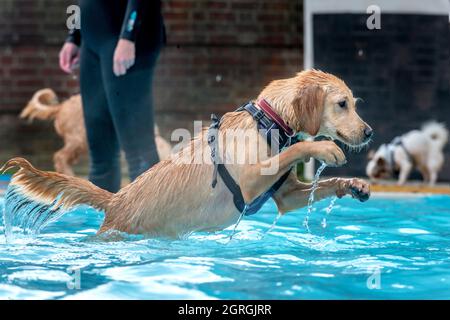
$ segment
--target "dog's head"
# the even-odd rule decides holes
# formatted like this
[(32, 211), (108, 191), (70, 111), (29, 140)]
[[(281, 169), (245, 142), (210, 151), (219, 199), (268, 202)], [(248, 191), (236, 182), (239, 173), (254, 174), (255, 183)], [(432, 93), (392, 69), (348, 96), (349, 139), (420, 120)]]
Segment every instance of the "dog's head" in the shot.
[(369, 161), (366, 167), (366, 173), (369, 178), (374, 179), (387, 179), (391, 178), (392, 173), (392, 169), (388, 159), (389, 155), (389, 151), (387, 146), (384, 144), (379, 147), (378, 151), (371, 150), (368, 154), (368, 159)]
[(302, 132), (312, 136), (325, 136), (334, 140), (338, 140), (349, 146), (356, 147), (364, 145), (369, 142), (373, 132), (369, 125), (362, 120), (357, 113), (355, 104), (357, 100), (353, 96), (352, 92), (342, 80), (333, 75), (317, 70), (309, 70), (298, 73), (294, 78), (273, 81), (262, 91), (260, 98), (267, 99), (288, 124), (297, 132)]

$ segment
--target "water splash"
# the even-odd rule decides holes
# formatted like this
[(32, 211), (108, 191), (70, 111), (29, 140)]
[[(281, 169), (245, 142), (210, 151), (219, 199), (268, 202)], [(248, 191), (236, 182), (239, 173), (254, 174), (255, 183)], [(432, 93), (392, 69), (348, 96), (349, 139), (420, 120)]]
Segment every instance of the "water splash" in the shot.
[(2, 208), (2, 216), (4, 227), (4, 234), (6, 243), (8, 243), (8, 238), (11, 234), (11, 226), (10, 224), (6, 222), (6, 212), (5, 205), (3, 205)]
[(337, 196), (333, 196), (331, 200), (329, 205), (326, 209), (326, 211), (325, 209), (327, 215), (330, 214), (334, 207), (336, 200), (338, 199)]
[(265, 231), (260, 239), (261, 240), (274, 229), (280, 218), (281, 218), (282, 214), (279, 212), (277, 216), (275, 218), (270, 227)]
[(317, 169), (312, 185), (311, 192), (308, 199), (307, 213), (303, 224), (306, 228), (308, 233), (310, 233), (309, 224), (309, 217), (311, 213), (313, 208), (314, 198), (314, 194), (318, 186), (319, 179), (321, 174), (326, 167), (326, 163), (322, 162), (320, 167)]
[[(331, 200), (329, 205), (328, 206), (325, 210), (327, 216), (331, 213), (334, 207), (336, 200), (338, 199), (337, 196), (333, 196)], [(327, 219), (325, 216), (322, 221), (322, 227), (325, 228), (327, 227)]]
[(14, 238), (13, 231), (17, 228), (21, 229), (23, 233), (33, 236), (37, 235), (44, 227), (60, 218), (66, 211), (61, 208), (61, 205), (58, 205), (61, 195), (57, 197), (51, 204), (45, 204), (31, 199), (24, 195), (18, 187), (14, 186), (9, 186), (5, 195), (5, 202), (3, 212), (4, 229), (6, 242), (12, 242)]
[(235, 225), (234, 226), (232, 233), (229, 238), (229, 241), (230, 243), (236, 233), (237, 229), (237, 228), (246, 212), (247, 212), (248, 207), (247, 204), (244, 208), (244, 209), (240, 215)]

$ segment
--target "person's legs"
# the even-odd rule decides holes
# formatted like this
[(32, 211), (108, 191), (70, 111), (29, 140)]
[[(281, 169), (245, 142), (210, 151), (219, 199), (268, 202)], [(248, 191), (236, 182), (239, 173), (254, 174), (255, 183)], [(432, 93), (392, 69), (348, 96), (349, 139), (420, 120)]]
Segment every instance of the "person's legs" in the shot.
[(88, 140), (90, 159), (90, 169), (89, 180), (96, 185), (111, 192), (117, 192), (120, 188), (121, 177), (120, 166), (120, 148), (108, 106), (102, 76), (101, 65), (99, 57), (95, 53), (85, 46), (82, 46), (80, 72), (80, 84), (82, 97), (84, 117)]
[(121, 146), (125, 152), (129, 170), (130, 179), (133, 180), (151, 167), (159, 161), (154, 134), (153, 104), (152, 97), (152, 84), (154, 69), (157, 60), (158, 52), (153, 53), (137, 55), (136, 64), (129, 70), (126, 75), (118, 77), (114, 75), (112, 69), (113, 61), (111, 55), (102, 57), (102, 74), (109, 106), (118, 138)]

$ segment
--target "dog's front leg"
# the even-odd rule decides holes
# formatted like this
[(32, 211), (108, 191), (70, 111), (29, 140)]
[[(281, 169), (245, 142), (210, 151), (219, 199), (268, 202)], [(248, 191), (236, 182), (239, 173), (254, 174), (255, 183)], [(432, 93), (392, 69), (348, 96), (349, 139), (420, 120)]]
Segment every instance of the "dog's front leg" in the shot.
[(53, 158), (55, 170), (60, 173), (67, 174), (65, 175), (73, 176), (75, 175), (72, 168), (70, 164), (70, 158), (73, 151), (70, 147), (64, 146), (65, 147), (61, 149), (54, 154)]
[[(302, 141), (291, 146), (279, 154), (268, 159), (252, 165), (246, 165), (240, 173), (239, 178), (239, 183), (245, 202), (249, 203), (272, 186), (283, 175), (291, 168), (300, 161), (304, 162), (309, 160), (312, 157), (324, 162), (330, 166), (339, 166), (344, 164), (346, 160), (343, 152), (333, 141), (316, 141), (314, 142)], [(264, 174), (271, 171), (267, 168), (275, 168), (275, 173), (269, 174)]]
[[(346, 195), (350, 195), (354, 198), (356, 198), (363, 202), (369, 199), (370, 195), (370, 185), (365, 180), (354, 178), (349, 179), (339, 178), (333, 178), (325, 180), (319, 181), (314, 196), (314, 202), (332, 196), (337, 196), (340, 198)], [(274, 195), (274, 199), (281, 214), (300, 208), (305, 207), (308, 203), (308, 198), (311, 193), (313, 185), (300, 182), (294, 174), (291, 174), (288, 179), (278, 191)]]
[(398, 180), (397, 184), (400, 185), (404, 185), (406, 182), (412, 169), (412, 164), (408, 162), (403, 162), (400, 167), (399, 179)]

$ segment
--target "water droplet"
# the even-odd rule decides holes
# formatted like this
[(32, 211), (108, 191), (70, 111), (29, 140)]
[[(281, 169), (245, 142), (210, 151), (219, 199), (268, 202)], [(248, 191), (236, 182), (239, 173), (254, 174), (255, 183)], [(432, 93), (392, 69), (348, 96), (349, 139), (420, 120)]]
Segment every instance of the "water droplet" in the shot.
[(309, 217), (312, 211), (313, 207), (314, 198), (314, 194), (318, 186), (319, 179), (322, 172), (326, 167), (326, 163), (322, 162), (321, 166), (317, 169), (312, 185), (311, 192), (308, 199), (307, 214), (304, 221), (303, 225), (304, 225), (308, 232), (310, 232), (309, 225)]

